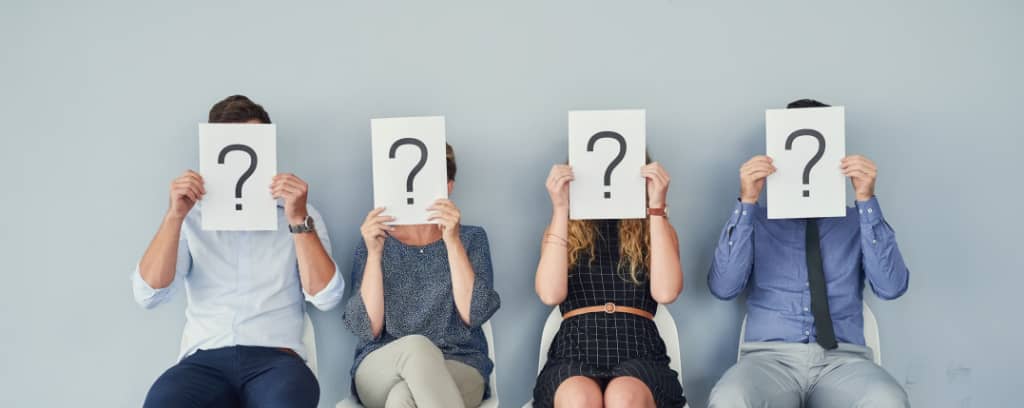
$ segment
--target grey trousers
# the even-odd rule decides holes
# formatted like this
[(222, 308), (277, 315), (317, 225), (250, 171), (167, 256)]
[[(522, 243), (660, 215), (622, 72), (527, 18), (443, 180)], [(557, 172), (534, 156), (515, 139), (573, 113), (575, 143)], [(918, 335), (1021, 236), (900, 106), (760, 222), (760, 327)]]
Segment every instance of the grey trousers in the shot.
[(368, 408), (410, 408), (414, 407), (431, 408), (476, 407), (481, 404), (484, 391), (484, 381), (478, 370), (461, 362), (445, 360), (443, 354), (428, 338), (418, 335), (409, 335), (394, 341), (367, 355), (360, 364), (354, 379), (357, 392), (364, 406)]
[(742, 344), (740, 360), (724, 374), (712, 391), (709, 404), (711, 408), (771, 407), (776, 408), (829, 408), (866, 407), (881, 408), (910, 406), (907, 393), (891, 375), (872, 361), (872, 352), (869, 348), (851, 344), (841, 343), (837, 349), (827, 351), (816, 344), (755, 342)]

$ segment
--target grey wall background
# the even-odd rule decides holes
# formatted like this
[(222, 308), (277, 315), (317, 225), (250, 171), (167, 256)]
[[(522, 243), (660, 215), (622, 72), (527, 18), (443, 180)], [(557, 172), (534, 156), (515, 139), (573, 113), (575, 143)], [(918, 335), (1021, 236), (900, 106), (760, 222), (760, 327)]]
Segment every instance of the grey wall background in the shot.
[[(500, 393), (507, 407), (524, 403), (532, 390), (540, 327), (547, 311), (531, 289), (541, 232), (551, 211), (542, 183), (551, 164), (566, 158), (567, 109), (647, 108), (649, 150), (674, 175), (669, 200), (680, 239), (687, 286), (672, 310), (682, 335), (686, 390), (696, 406), (704, 406), (711, 385), (734, 360), (742, 302), (718, 302), (707, 292), (706, 277), (714, 242), (736, 196), (738, 164), (763, 150), (763, 111), (805, 96), (847, 107), (848, 151), (872, 156), (881, 167), (878, 194), (912, 270), (910, 293), (893, 303), (867, 296), (880, 319), (886, 368), (907, 388), (916, 407), (1006, 407), (1020, 405), (1020, 295), (1024, 258), (1021, 254), (1020, 109), (1024, 5), (1014, 1), (705, 2), (685, 1), (462, 1), (158, 2), (116, 1), (70, 2), (6, 0), (0, 6), (0, 136), (3, 283), (0, 287), (0, 406), (139, 406), (150, 383), (174, 361), (183, 322), (183, 299), (149, 312), (133, 304), (128, 276), (166, 210), (166, 185), (184, 169), (197, 167), (196, 127), (212, 103), (231, 93), (245, 93), (266, 106), (279, 127), (279, 170), (296, 172), (312, 184), (311, 200), (325, 214), (337, 259), (347, 272), (359, 222), (371, 205), (369, 118), (408, 115), (447, 115), (449, 141), (456, 147), (461, 171), (453, 197), (463, 210), (465, 222), (487, 227), (504, 307), (495, 317)], [(317, 329), (324, 408), (347, 395), (353, 341), (335, 312), (313, 314)]]

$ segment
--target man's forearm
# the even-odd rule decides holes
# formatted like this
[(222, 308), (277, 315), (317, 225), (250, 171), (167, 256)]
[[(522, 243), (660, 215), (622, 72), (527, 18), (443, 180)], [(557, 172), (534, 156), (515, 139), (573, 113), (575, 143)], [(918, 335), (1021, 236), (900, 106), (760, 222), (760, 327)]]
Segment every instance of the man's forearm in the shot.
[(144, 254), (139, 264), (140, 277), (153, 289), (161, 289), (169, 286), (175, 278), (176, 265), (181, 229), (184, 218), (167, 215), (163, 220), (160, 227)]
[(334, 276), (336, 267), (316, 233), (305, 233), (293, 234), (297, 259), (302, 287), (309, 295), (314, 296), (326, 287)]

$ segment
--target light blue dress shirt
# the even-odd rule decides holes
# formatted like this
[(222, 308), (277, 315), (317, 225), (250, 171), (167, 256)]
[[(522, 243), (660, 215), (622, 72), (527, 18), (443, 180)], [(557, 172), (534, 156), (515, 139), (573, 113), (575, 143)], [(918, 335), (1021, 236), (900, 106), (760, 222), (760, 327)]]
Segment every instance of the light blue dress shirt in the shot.
[[(131, 276), (135, 300), (146, 309), (151, 308), (167, 301), (183, 285), (187, 296), (186, 318), (179, 359), (184, 358), (201, 349), (207, 350), (238, 345), (289, 348), (305, 358), (306, 352), (302, 343), (305, 314), (305, 299), (321, 310), (328, 310), (339, 304), (344, 292), (344, 285), (337, 268), (329, 284), (314, 296), (310, 296), (301, 287), (293, 237), (289, 231), (283, 207), (278, 203), (278, 231), (205, 231), (201, 229), (201, 203), (197, 204), (187, 215), (182, 225), (177, 256), (175, 279), (170, 286), (158, 289), (151, 288), (141, 277), (138, 267)], [(330, 240), (321, 216), (312, 206), (307, 206), (308, 213), (313, 217), (319, 238), (329, 256), (331, 252)]]
[[(805, 231), (807, 221), (803, 219), (767, 219), (766, 209), (754, 204), (737, 203), (721, 235), (708, 278), (709, 287), (713, 295), (723, 300), (732, 299), (747, 289), (747, 325), (745, 342), (783, 342), (808, 343), (816, 341), (807, 274)], [(873, 198), (848, 209), (845, 217), (818, 218), (820, 245), (831, 317), (837, 339), (841, 342), (864, 345), (862, 306), (865, 278), (877, 296), (884, 299), (896, 299), (908, 289), (909, 273), (896, 242), (894, 231), (884, 219), (877, 199)]]

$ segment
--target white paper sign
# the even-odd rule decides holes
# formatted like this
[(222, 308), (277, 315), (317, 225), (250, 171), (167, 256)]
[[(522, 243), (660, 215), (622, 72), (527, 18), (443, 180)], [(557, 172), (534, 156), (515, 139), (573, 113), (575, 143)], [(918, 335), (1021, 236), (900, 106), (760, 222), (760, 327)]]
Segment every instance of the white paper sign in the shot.
[(239, 124), (227, 123), (207, 124), (199, 124), (200, 173), (203, 178), (206, 193), (201, 201), (201, 221), (203, 230), (277, 230), (278, 224), (277, 204), (270, 192), (271, 181), (276, 172), (276, 126), (272, 124)]
[(429, 216), (427, 209), (438, 199), (447, 198), (447, 178), (446, 161), (445, 118), (441, 116), (431, 117), (371, 119), (374, 207), (386, 207), (384, 214), (396, 217), (395, 225), (427, 224)]
[(767, 215), (769, 219), (835, 217), (846, 216), (846, 196), (845, 177), (840, 170), (840, 163), (845, 154), (845, 112), (843, 107), (822, 107), (823, 108), (775, 109), (766, 111), (766, 154), (772, 158), (777, 171), (767, 178)]
[(646, 184), (640, 170), (646, 162), (646, 135), (645, 110), (611, 110), (607, 111), (570, 111), (568, 116), (569, 136), (569, 163), (572, 167), (575, 179), (570, 185), (570, 219), (625, 219), (646, 217)]

